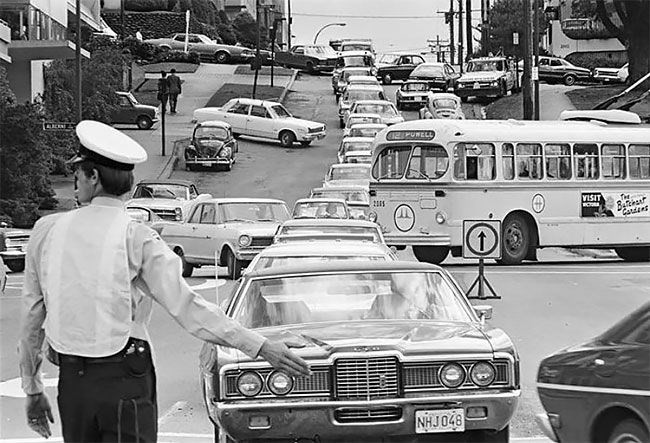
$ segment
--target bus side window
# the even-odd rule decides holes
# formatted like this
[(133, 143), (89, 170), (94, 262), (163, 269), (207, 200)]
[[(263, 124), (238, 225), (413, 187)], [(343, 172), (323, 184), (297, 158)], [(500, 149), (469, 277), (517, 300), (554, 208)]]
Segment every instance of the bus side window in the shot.
[(629, 158), (630, 178), (641, 179), (650, 179), (650, 145), (629, 145)]
[(540, 144), (522, 144), (524, 143), (516, 145), (516, 155), (517, 177), (520, 179), (531, 179), (538, 180), (543, 177), (542, 166), (542, 148)]
[(626, 179), (625, 154), (625, 145), (609, 145), (605, 144), (601, 146), (601, 174), (604, 179)]
[(560, 179), (565, 180), (570, 179), (572, 175), (571, 170), (571, 152), (569, 144), (547, 144), (544, 148), (545, 161), (546, 167), (546, 177), (549, 179)]
[(492, 144), (482, 143), (458, 143), (454, 149), (454, 175), (456, 179), (463, 180), (494, 180), (496, 176), (495, 171), (495, 149)]
[(577, 179), (599, 179), (599, 167), (598, 162), (599, 158), (598, 153), (598, 147), (594, 144), (574, 144), (573, 151), (574, 165)]
[(505, 143), (502, 147), (502, 166), (503, 178), (506, 180), (514, 180), (514, 146), (509, 143)]

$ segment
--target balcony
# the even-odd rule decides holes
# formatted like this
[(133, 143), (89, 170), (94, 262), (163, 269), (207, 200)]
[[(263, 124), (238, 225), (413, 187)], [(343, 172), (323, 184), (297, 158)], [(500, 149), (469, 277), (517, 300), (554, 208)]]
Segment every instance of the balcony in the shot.
[(11, 32), (10, 28), (8, 24), (2, 20), (0, 20), (0, 60), (7, 63), (11, 63), (12, 59), (9, 55), (9, 45), (11, 42)]

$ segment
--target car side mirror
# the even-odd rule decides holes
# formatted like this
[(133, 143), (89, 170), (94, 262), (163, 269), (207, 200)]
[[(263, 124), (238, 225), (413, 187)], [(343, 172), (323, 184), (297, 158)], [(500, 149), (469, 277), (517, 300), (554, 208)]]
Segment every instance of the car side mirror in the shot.
[(475, 311), (482, 323), (486, 320), (488, 320), (492, 319), (493, 309), (493, 307), (489, 305), (475, 305), (477, 306), (473, 306), (474, 311)]

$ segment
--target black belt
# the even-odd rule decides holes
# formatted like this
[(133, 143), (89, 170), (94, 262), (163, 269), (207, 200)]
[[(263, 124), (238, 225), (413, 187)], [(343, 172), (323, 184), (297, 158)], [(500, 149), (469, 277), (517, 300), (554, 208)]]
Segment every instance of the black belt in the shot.
[(101, 357), (88, 357), (58, 353), (58, 359), (59, 363), (72, 364), (95, 364), (118, 363), (123, 362), (127, 354), (132, 352), (136, 349), (149, 351), (149, 346), (147, 342), (140, 339), (130, 338), (124, 348), (117, 353), (109, 356)]

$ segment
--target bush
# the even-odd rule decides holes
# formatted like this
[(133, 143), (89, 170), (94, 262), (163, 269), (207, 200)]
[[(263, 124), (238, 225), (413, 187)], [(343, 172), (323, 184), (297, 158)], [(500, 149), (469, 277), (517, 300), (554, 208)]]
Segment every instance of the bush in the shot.
[(12, 227), (23, 228), (31, 228), (40, 217), (38, 210), (38, 205), (34, 202), (28, 199), (18, 199), (16, 200), (0, 200), (0, 211), (2, 219), (10, 218)]
[(123, 40), (122, 48), (129, 51), (134, 60), (143, 61), (152, 61), (160, 57), (163, 50), (157, 46), (150, 43), (146, 43), (139, 40), (134, 37), (128, 37)]
[(168, 0), (125, 0), (125, 10), (132, 11), (142, 12), (161, 11), (168, 11), (169, 9)]
[(186, 53), (182, 51), (167, 51), (162, 53), (152, 62), (156, 63), (169, 62), (185, 63), (200, 64), (200, 57), (198, 53), (192, 52)]

